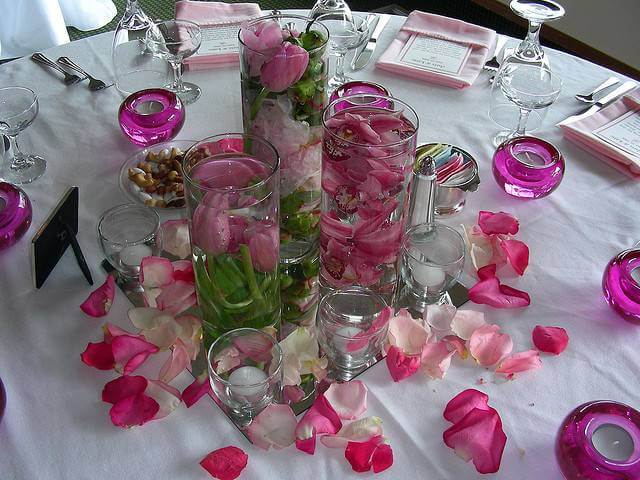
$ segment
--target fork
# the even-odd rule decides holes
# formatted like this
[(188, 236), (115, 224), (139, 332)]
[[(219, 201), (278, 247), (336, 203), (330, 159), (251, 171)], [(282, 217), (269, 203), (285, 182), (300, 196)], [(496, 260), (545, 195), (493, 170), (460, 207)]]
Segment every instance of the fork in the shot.
[(576, 100), (587, 103), (594, 103), (599, 93), (608, 88), (619, 83), (621, 81), (617, 78), (612, 76), (605, 81), (594, 89), (591, 93), (585, 94), (576, 94), (575, 96)]
[(503, 48), (507, 41), (507, 37), (500, 36), (497, 40), (495, 52), (494, 56), (484, 64), (483, 69), (493, 72), (497, 72), (500, 66), (500, 62), (498, 60), (498, 56), (502, 51)]
[(64, 75), (63, 82), (67, 85), (71, 85), (79, 82), (83, 79), (76, 75), (71, 74), (67, 72), (54, 62), (42, 54), (37, 52), (30, 57), (34, 62), (42, 64), (50, 67), (56, 70)]
[(103, 89), (108, 86), (101, 80), (95, 78), (88, 73), (84, 70), (78, 65), (69, 58), (65, 56), (57, 58), (57, 62), (64, 66), (76, 71), (82, 75), (90, 81), (88, 86), (90, 90), (95, 91)]

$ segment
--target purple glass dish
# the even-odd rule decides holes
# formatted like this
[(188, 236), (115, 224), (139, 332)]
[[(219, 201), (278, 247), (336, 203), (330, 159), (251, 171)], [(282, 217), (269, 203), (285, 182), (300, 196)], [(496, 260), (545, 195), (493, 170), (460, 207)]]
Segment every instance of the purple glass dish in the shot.
[(611, 401), (594, 401), (579, 406), (568, 415), (560, 427), (556, 440), (556, 456), (561, 472), (566, 480), (640, 480), (640, 412), (626, 405)]
[(603, 275), (602, 286), (604, 295), (607, 302), (618, 314), (626, 320), (636, 324), (640, 324), (640, 248), (634, 248), (622, 252), (616, 256), (610, 261), (605, 270)]
[(24, 191), (14, 185), (0, 181), (0, 251), (12, 246), (23, 236), (30, 226), (32, 218), (32, 208), (30, 200)]
[(545, 141), (531, 136), (523, 136), (514, 138), (505, 142), (498, 147), (493, 157), (493, 173), (497, 183), (507, 194), (520, 198), (534, 199), (543, 197), (548, 195), (558, 187), (563, 177), (565, 166), (563, 157), (557, 148)]
[(6, 393), (1, 377), (0, 379), (0, 422), (1, 424), (2, 420), (5, 410), (6, 406)]
[(185, 119), (185, 111), (182, 103), (175, 93), (162, 89), (148, 89), (133, 93), (123, 101), (119, 109), (118, 117), (120, 126), (124, 134), (133, 143), (144, 147), (169, 140), (175, 137), (182, 127)]
[[(375, 83), (363, 81), (353, 81), (344, 84), (336, 89), (332, 94), (330, 99), (330, 103), (340, 98), (361, 94), (371, 94), (380, 96), (391, 97), (390, 92), (383, 86)], [(371, 97), (371, 102), (363, 102), (356, 105), (350, 101), (346, 100), (335, 105), (335, 111), (339, 111), (351, 107), (365, 105), (385, 109), (391, 108), (391, 101), (378, 97)], [(360, 100), (368, 98), (365, 96), (359, 96)]]

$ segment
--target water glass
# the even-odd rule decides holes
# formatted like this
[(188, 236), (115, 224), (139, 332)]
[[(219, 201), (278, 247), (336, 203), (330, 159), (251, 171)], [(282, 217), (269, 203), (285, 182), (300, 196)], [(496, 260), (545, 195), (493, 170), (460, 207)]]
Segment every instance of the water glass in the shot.
[(249, 328), (239, 328), (226, 333), (218, 338), (209, 348), (207, 360), (210, 381), (213, 392), (226, 409), (234, 421), (242, 426), (246, 425), (267, 406), (271, 403), (280, 401), (283, 381), (282, 359), (283, 355), (280, 347), (274, 338), (261, 330)]
[(376, 356), (380, 353), (387, 334), (388, 321), (377, 321), (380, 317), (381, 312), (388, 306), (385, 300), (378, 294), (366, 288), (358, 286), (354, 286), (337, 290), (325, 296), (320, 302), (316, 322), (319, 343), (329, 360), (329, 367), (333, 378), (340, 380), (349, 380), (363, 369), (375, 362)]

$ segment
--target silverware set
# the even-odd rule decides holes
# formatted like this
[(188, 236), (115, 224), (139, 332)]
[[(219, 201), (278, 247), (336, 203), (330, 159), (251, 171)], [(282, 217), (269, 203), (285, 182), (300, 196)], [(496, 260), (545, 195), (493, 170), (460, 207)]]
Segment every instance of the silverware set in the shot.
[(389, 20), (390, 16), (385, 14), (379, 15), (372, 14), (367, 17), (367, 24), (369, 32), (369, 37), (362, 47), (357, 50), (351, 62), (351, 67), (353, 71), (357, 71), (363, 69), (369, 62), (376, 47), (377, 41)]
[[(98, 91), (112, 86), (113, 84), (108, 85), (104, 82), (94, 77), (88, 73), (81, 67), (67, 57), (59, 57), (56, 62), (54, 62), (41, 53), (34, 53), (30, 58), (35, 62), (53, 69), (64, 75), (62, 80), (65, 85), (73, 85), (81, 82), (85, 80), (89, 80), (88, 88), (92, 91)], [(81, 74), (77, 75), (69, 72), (69, 70)]]

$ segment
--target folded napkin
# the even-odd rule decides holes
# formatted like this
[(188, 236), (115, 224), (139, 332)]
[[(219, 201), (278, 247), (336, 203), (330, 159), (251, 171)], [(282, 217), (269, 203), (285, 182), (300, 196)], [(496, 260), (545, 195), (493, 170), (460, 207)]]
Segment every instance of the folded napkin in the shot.
[(382, 55), (376, 65), (378, 68), (414, 78), (456, 88), (463, 88), (471, 85), (479, 75), (485, 62), (494, 53), (497, 35), (495, 31), (455, 19), (414, 10), (409, 16), (390, 46)]
[[(625, 115), (635, 115), (636, 121), (640, 118), (640, 95), (637, 91), (623, 97), (610, 105), (585, 118), (560, 122), (558, 126), (563, 130), (564, 137), (586, 150), (594, 154), (599, 158), (618, 170), (636, 180), (640, 180), (640, 155), (622, 148), (602, 138), (597, 134), (598, 130), (623, 116), (628, 121), (632, 119)], [(640, 148), (640, 131), (636, 131), (636, 151)]]
[(261, 12), (259, 5), (252, 3), (230, 3), (186, 0), (182, 0), (175, 3), (176, 19), (193, 21), (201, 26), (203, 34), (202, 39), (202, 45), (197, 53), (183, 61), (189, 70), (199, 70), (239, 63), (238, 44), (237, 34), (241, 24), (247, 21), (260, 16)]

